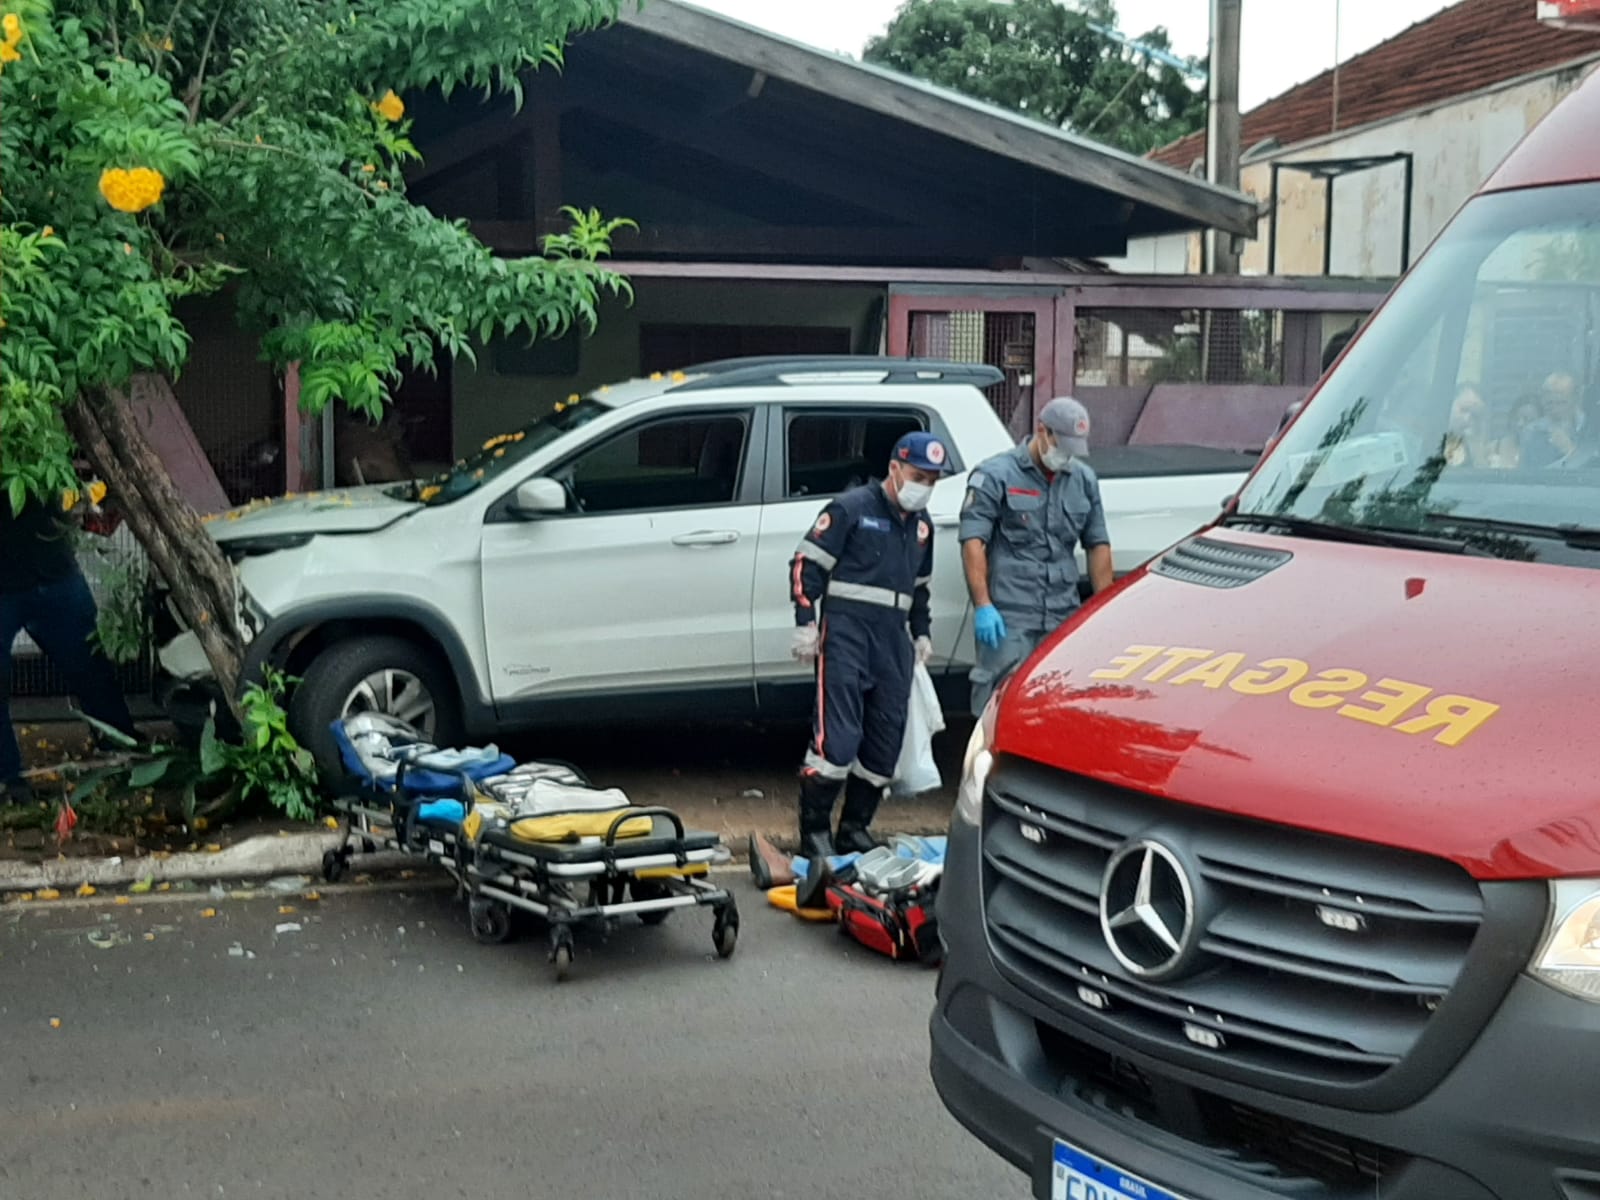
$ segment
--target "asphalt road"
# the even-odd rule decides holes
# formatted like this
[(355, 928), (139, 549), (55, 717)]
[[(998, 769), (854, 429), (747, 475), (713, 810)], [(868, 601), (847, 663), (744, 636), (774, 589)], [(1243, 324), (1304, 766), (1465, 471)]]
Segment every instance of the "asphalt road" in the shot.
[(13, 905), (0, 909), (0, 1200), (92, 1195), (111, 1198), (260, 1197), (401, 1200), (598, 1197), (943, 1200), (1027, 1196), (1027, 1180), (989, 1155), (945, 1114), (928, 1082), (926, 1025), (934, 975), (925, 967), (892, 963), (768, 908), (743, 875), (729, 875), (744, 916), (739, 950), (726, 962), (712, 955), (710, 912), (677, 912), (665, 926), (581, 938), (572, 979), (555, 984), (538, 930), (504, 947), (475, 944), (448, 892), (430, 889), (330, 891), (318, 902), (276, 898), (111, 905)]

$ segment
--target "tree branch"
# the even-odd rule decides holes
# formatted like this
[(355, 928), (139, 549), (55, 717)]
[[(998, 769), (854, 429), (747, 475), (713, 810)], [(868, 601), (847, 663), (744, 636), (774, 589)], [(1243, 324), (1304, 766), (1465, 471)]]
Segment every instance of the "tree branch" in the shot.
[(196, 74), (190, 85), (187, 107), (189, 108), (189, 125), (194, 125), (198, 119), (205, 75), (219, 20), (227, 6), (226, 0), (219, 0), (210, 23), (200, 59), (196, 69)]

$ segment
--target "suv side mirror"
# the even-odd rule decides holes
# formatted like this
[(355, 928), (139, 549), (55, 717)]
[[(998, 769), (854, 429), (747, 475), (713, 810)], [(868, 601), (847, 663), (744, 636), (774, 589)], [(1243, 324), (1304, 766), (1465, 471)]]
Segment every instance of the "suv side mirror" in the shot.
[(567, 493), (562, 484), (554, 479), (540, 477), (526, 481), (517, 488), (513, 499), (512, 510), (518, 517), (535, 517), (566, 512), (567, 508)]

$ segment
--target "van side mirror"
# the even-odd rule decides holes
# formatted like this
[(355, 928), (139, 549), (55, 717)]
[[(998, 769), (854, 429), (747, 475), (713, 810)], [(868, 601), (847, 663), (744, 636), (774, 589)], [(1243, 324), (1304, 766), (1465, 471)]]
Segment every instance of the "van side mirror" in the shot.
[(513, 498), (512, 511), (519, 517), (530, 518), (561, 513), (567, 511), (567, 493), (562, 484), (554, 479), (539, 477), (524, 482), (517, 488)]

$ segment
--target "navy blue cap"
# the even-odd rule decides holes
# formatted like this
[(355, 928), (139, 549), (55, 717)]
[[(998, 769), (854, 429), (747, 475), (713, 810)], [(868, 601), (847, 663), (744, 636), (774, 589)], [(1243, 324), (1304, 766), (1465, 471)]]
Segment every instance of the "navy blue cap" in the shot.
[(933, 434), (919, 431), (906, 434), (897, 442), (892, 453), (893, 460), (919, 469), (943, 474), (950, 470), (949, 454), (942, 441)]

